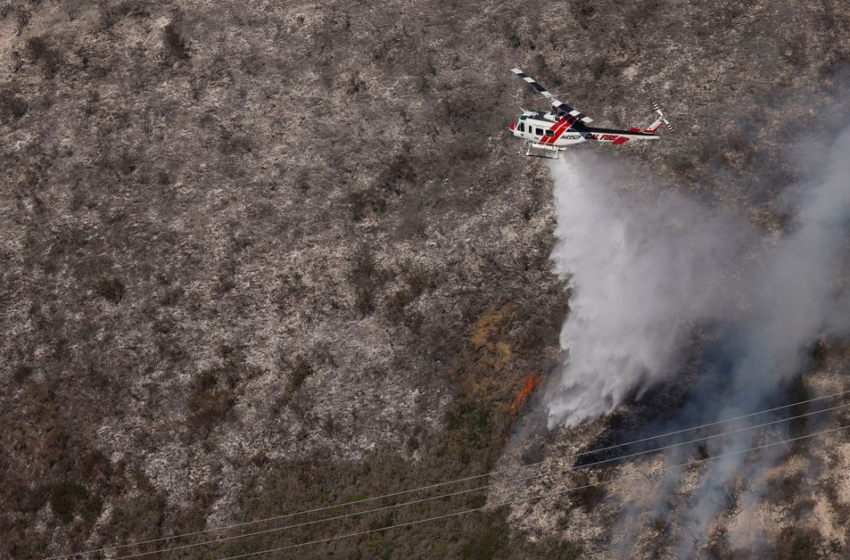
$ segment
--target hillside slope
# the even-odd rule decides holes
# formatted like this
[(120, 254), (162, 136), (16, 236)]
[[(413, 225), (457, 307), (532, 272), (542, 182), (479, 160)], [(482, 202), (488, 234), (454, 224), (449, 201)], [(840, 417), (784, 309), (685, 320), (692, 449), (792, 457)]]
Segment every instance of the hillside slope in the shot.
[[(485, 472), (498, 459), (516, 418), (510, 408), (529, 374), (546, 374), (559, 360), (558, 331), (569, 307), (563, 283), (550, 270), (553, 217), (549, 172), (541, 161), (522, 158), (505, 131), (519, 106), (538, 102), (508, 70), (518, 65), (602, 124), (618, 126), (650, 122), (649, 101), (656, 100), (677, 125), (677, 135), (650, 146), (627, 146), (615, 155), (648, 166), (649, 174), (770, 230), (783, 224), (773, 188), (793, 181), (800, 171), (784, 149), (810, 126), (829, 129), (844, 115), (842, 70), (850, 60), (850, 16), (840, 0), (814, 2), (707, 1), (431, 2), (351, 3), (109, 0), (102, 2), (16, 0), (0, 4), (0, 193), (2, 337), (0, 344), (0, 484), (0, 553), (20, 559), (172, 534)], [(506, 525), (504, 512), (304, 549), (303, 557), (407, 557), (575, 554), (583, 535), (538, 529), (538, 544)], [(433, 515), (486, 499), (479, 495), (306, 531), (299, 538), (309, 539)], [(289, 542), (274, 534), (217, 548), (221, 555)]]

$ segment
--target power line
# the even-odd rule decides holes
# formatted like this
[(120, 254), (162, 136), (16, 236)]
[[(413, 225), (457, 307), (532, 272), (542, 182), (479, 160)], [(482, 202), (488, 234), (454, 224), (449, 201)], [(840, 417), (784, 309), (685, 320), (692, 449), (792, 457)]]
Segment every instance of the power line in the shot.
[(705, 424), (695, 427), (668, 432), (663, 434), (640, 439), (580, 453), (578, 455), (592, 454), (613, 449), (666, 437), (700, 429), (714, 426), (777, 411), (833, 397), (840, 396), (850, 393), (850, 390), (848, 390), (820, 397), (813, 398), (795, 403), (755, 412), (732, 418)]
[[(399, 496), (433, 489), (478, 479), (541, 466), (544, 461), (456, 479), (387, 494), (359, 499), (354, 501), (326, 506), (255, 520), (226, 525), (164, 537), (105, 547), (69, 554), (48, 557), (44, 560), (58, 560), (112, 550), (116, 551), (121, 549), (221, 531), (300, 516)], [(748, 418), (797, 406), (849, 394), (850, 390), (846, 390), (785, 405), (675, 431), (668, 432), (653, 436), (578, 453), (576, 457), (598, 453), (667, 437)]]
[[(490, 489), (499, 486), (541, 478), (555, 473), (558, 469), (553, 469), (545, 472), (521, 478), (517, 478), (454, 492), (371, 509), (348, 513), (326, 518), (236, 535), (159, 549), (152, 551), (136, 553), (117, 557), (113, 560), (122, 560), (181, 550), (236, 540), (329, 522), (356, 516), (364, 515), (447, 498), (451, 497)], [(628, 459), (708, 440), (778, 424), (801, 418), (823, 413), (850, 406), (850, 402), (795, 416), (729, 431), (655, 448), (585, 464), (567, 469), (563, 472), (568, 473), (621, 460)]]
[[(626, 478), (622, 476), (608, 481), (595, 483), (551, 493), (546, 493), (529, 497), (518, 499), (442, 515), (379, 528), (361, 531), (271, 549), (225, 557), (220, 560), (233, 560), (284, 551), (311, 545), (324, 543), (332, 541), (405, 527), (482, 511), (486, 510), (565, 494), (571, 492), (597, 486)], [(850, 424), (840, 427), (790, 439), (761, 445), (708, 458), (660, 468), (660, 472), (694, 465), (775, 446), (831, 433), (850, 428)]]

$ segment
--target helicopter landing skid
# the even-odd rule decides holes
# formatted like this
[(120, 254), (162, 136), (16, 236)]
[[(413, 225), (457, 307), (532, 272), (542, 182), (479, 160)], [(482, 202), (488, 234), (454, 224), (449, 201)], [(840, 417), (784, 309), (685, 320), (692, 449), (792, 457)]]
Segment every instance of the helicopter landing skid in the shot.
[(558, 159), (560, 150), (556, 147), (544, 145), (536, 142), (526, 141), (524, 155), (531, 157), (538, 157), (546, 159)]

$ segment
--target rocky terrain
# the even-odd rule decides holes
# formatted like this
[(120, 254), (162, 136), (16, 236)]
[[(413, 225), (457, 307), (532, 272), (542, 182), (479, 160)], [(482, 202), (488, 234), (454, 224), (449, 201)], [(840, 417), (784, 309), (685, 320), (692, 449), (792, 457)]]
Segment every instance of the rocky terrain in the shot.
[[(516, 155), (519, 145), (505, 132), (519, 107), (540, 103), (509, 70), (518, 65), (603, 125), (624, 126), (651, 122), (650, 100), (657, 101), (677, 126), (677, 134), (649, 146), (626, 146), (611, 157), (632, 161), (647, 171), (634, 188), (668, 186), (778, 233), (787, 220), (779, 187), (795, 183), (816, 163), (794, 160), (794, 143), (821, 141), (847, 122), (850, 13), (842, 0), (774, 1), (577, 0), (568, 2), (276, 2), (0, 0), (0, 312), (0, 536), (0, 557), (35, 558), (178, 534), (407, 489), (515, 463), (534, 446), (537, 459), (569, 467), (577, 453), (616, 422), (548, 432), (535, 408), (517, 398), (530, 379), (546, 378), (559, 362), (558, 331), (569, 308), (565, 282), (551, 270), (554, 220), (549, 172), (544, 162)], [(615, 481), (606, 491), (518, 506), (298, 549), (299, 558), (616, 557), (618, 535), (611, 534), (635, 485)], [(826, 444), (797, 451), (772, 474), (780, 490), (753, 498), (751, 521), (772, 527), (759, 546), (778, 557), (840, 557), (848, 551), (850, 439), (839, 433)], [(485, 504), (499, 496), (480, 492), (407, 508), (175, 553), (174, 557), (221, 557), (404, 522)], [(841, 389), (847, 354), (836, 344), (803, 382), (812, 395)], [(752, 554), (752, 540), (703, 539), (699, 553), (715, 557)], [(649, 528), (635, 538), (635, 556), (672, 554)], [(656, 463), (622, 466), (624, 475), (639, 477)], [(818, 480), (800, 478), (814, 460), (824, 472)]]

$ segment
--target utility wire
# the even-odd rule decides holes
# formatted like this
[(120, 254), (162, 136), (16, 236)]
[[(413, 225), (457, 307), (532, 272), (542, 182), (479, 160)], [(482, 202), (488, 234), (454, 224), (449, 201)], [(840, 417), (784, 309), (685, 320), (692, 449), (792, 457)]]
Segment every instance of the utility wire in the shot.
[(778, 424), (797, 419), (848, 407), (850, 403), (843, 404), (787, 418), (729, 431), (655, 448), (572, 467), (557, 473), (557, 468), (529, 476), (497, 482), (477, 487), (381, 507), (338, 515), (336, 516), (236, 535), (159, 549), (152, 551), (136, 553), (117, 557), (113, 560), (123, 560), (220, 543), (288, 530), (393, 509), (404, 507), (470, 493), (491, 489), (499, 486), (537, 479), (551, 475), (569, 473), (579, 470), (666, 450), (712, 439)]
[(764, 410), (710, 423), (700, 425), (700, 426), (673, 431), (658, 435), (609, 446), (580, 453), (577, 456), (597, 453), (665, 437), (676, 435), (699, 429), (715, 426), (768, 413), (777, 411), (812, 402), (848, 394), (850, 390), (848, 390), (820, 397), (813, 398), (795, 403)]
[[(520, 466), (443, 482), (383, 495), (371, 497), (344, 503), (327, 506), (256, 520), (221, 526), (213, 528), (153, 539), (83, 551), (72, 554), (48, 557), (44, 560), (57, 560), (111, 550), (116, 550), (136, 546), (231, 529), (244, 526), (251, 525), (329, 510), (431, 489), (473, 480), (489, 476), (493, 476), (535, 467), (542, 465), (543, 461)], [(641, 439), (577, 453), (576, 457), (596, 453), (692, 431), (735, 421), (808, 403), (849, 394), (850, 390), (847, 390), (786, 405), (680, 430), (665, 433)], [(588, 467), (598, 463), (582, 465)]]
[[(88, 550), (70, 554), (47, 557), (43, 560), (60, 560), (77, 556), (144, 545), (231, 529), (336, 509), (441, 487), (536, 467), (541, 466), (544, 461), (529, 464), (442, 482), (387, 494), (359, 499), (352, 501), (254, 520), (169, 536)], [(850, 389), (785, 405), (675, 431), (577, 453), (576, 457), (594, 454), (697, 430), (732, 422), (813, 402), (850, 394)]]
[[(451, 513), (438, 516), (361, 531), (270, 549), (226, 557), (219, 560), (233, 560), (279, 552), (316, 544), (320, 544), (337, 540), (405, 527), (482, 511), (486, 510), (565, 494), (571, 492), (597, 486), (625, 478), (625, 475), (611, 480), (568, 489), (556, 492), (542, 494)], [(715, 456), (661, 468), (660, 472), (694, 465), (780, 445), (831, 433), (850, 428), (850, 424), (840, 427), (790, 439), (766, 444)]]

